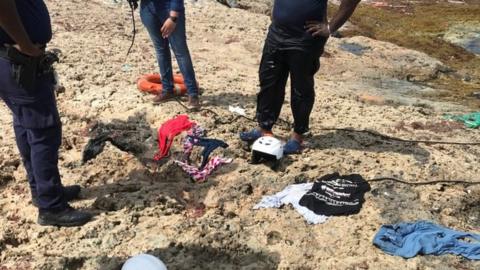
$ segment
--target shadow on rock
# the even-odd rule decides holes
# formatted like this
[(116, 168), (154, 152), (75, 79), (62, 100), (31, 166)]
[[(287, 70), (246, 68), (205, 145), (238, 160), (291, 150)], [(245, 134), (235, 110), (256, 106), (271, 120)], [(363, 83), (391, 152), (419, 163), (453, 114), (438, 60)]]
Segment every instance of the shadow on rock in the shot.
[(422, 148), (416, 143), (392, 141), (393, 140), (386, 140), (382, 134), (375, 135), (370, 133), (354, 133), (343, 131), (335, 131), (324, 134), (314, 136), (309, 140), (311, 143), (311, 148), (323, 150), (324, 149), (330, 149), (334, 148), (383, 153), (384, 152), (391, 152), (410, 155), (414, 156), (416, 160), (422, 163), (426, 163), (430, 157), (430, 153), (426, 150)]
[(225, 106), (228, 108), (229, 105), (237, 105), (244, 108), (256, 105), (256, 95), (252, 95), (237, 93), (232, 93), (224, 94), (226, 93), (221, 93), (217, 95), (202, 95), (201, 99), (204, 106)]
[[(276, 253), (272, 253), (264, 251), (255, 251), (247, 247), (239, 249), (230, 249), (227, 247), (216, 248), (208, 246), (196, 245), (187, 245), (179, 243), (173, 243), (167, 248), (160, 248), (144, 252), (161, 259), (165, 264), (169, 270), (198, 269), (232, 270), (241, 269), (263, 269), (261, 270), (277, 269), (280, 261), (280, 256)], [(96, 269), (109, 270), (120, 270), (125, 261), (117, 257), (111, 258), (107, 257), (95, 259)]]
[(155, 148), (155, 130), (151, 129), (146, 119), (146, 112), (141, 112), (129, 117), (126, 121), (115, 119), (108, 123), (96, 122), (90, 125), (89, 129), (86, 131), (87, 135), (90, 139), (84, 149), (83, 153), (82, 162), (85, 163), (93, 159), (103, 151), (108, 141), (119, 150), (133, 154), (140, 161), (145, 164), (151, 160), (146, 159), (144, 154)]
[(113, 183), (87, 188), (82, 193), (82, 198), (87, 199), (96, 198), (91, 208), (92, 212), (99, 213), (115, 211), (123, 209), (128, 209), (138, 211), (144, 210), (145, 208), (152, 207), (156, 209), (158, 215), (188, 214), (190, 212), (197, 212), (195, 218), (202, 216), (197, 213), (204, 208), (203, 202), (207, 194), (211, 187), (217, 185), (215, 178), (218, 174), (227, 173), (236, 168), (235, 164), (229, 164), (219, 169), (213, 176), (203, 183), (197, 183), (189, 179), (182, 169), (171, 161), (169, 161), (157, 171), (153, 172), (147, 169), (136, 170), (131, 172), (127, 178), (117, 180)]
[(376, 183), (372, 185), (371, 191), (367, 196), (366, 200), (372, 200), (377, 205), (380, 210), (380, 215), (385, 224), (390, 224), (420, 219), (421, 220), (435, 220), (435, 216), (422, 202), (419, 194), (415, 188), (411, 186), (390, 182), (391, 181)]
[(226, 269), (277, 269), (280, 259), (279, 254), (273, 253), (255, 251), (247, 247), (231, 249), (227, 247), (215, 248), (208, 246), (195, 245), (191, 246), (185, 246), (181, 244), (175, 244), (166, 249), (157, 249), (147, 252), (162, 259), (166, 264), (169, 269)]
[(216, 184), (215, 177), (223, 174), (227, 174), (236, 169), (236, 163), (226, 164), (217, 169), (208, 179), (206, 183), (196, 183), (177, 165), (171, 159), (182, 155), (179, 153), (173, 153), (168, 157), (156, 162), (152, 158), (157, 148), (155, 132), (150, 127), (143, 112), (130, 117), (126, 121), (114, 120), (108, 123), (95, 123), (88, 131), (88, 136), (91, 138), (84, 150), (83, 161), (86, 162), (93, 159), (103, 151), (107, 141), (119, 149), (134, 155), (145, 167), (129, 172), (128, 176), (120, 179), (114, 179), (106, 184), (85, 189), (81, 195), (83, 199), (95, 199), (92, 209), (96, 213), (115, 211), (123, 209), (142, 210), (148, 207), (159, 207), (159, 213), (164, 215), (179, 214), (186, 210), (202, 208), (203, 201), (210, 187)]

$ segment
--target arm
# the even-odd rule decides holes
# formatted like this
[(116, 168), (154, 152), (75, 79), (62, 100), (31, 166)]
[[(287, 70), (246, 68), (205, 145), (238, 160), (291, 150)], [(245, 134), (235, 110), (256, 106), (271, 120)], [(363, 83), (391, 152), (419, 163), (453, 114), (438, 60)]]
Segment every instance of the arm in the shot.
[(310, 21), (306, 22), (306, 26), (307, 32), (311, 33), (315, 37), (321, 36), (326, 37), (330, 36), (331, 34), (335, 32), (344, 25), (347, 20), (351, 17), (354, 11), (361, 0), (341, 0), (341, 3), (339, 9), (328, 24), (326, 15), (323, 22), (314, 21)]
[[(175, 21), (170, 18), (168, 18), (164, 23), (162, 26), (161, 30), (162, 36), (163, 38), (167, 38), (175, 31), (176, 25), (176, 21)], [(169, 16), (175, 18), (173, 19), (178, 18), (180, 12), (184, 10), (184, 0), (172, 0), (170, 6), (170, 11)]]
[(333, 33), (335, 32), (342, 27), (345, 23), (352, 15), (357, 6), (360, 2), (362, 0), (342, 0), (338, 11), (334, 16), (330, 22), (329, 25), (330, 32)]
[(28, 35), (21, 21), (16, 8), (15, 0), (0, 0), (0, 27), (14, 40), (17, 45), (19, 50), (23, 53), (33, 56), (37, 56), (43, 53), (40, 49), (33, 44)]
[(171, 10), (169, 14), (170, 17), (165, 21), (160, 30), (163, 38), (167, 38), (175, 31), (176, 27), (176, 19), (174, 18), (178, 18), (179, 13), (176, 11)]
[(178, 12), (183, 11), (184, 9), (184, 0), (171, 0), (170, 7), (171, 12), (170, 15), (173, 16), (172, 13), (172, 12), (176, 12), (178, 16)]
[(172, 17), (178, 17), (179, 16), (179, 12), (177, 11), (172, 10), (172, 12), (171, 10), (169, 15)]

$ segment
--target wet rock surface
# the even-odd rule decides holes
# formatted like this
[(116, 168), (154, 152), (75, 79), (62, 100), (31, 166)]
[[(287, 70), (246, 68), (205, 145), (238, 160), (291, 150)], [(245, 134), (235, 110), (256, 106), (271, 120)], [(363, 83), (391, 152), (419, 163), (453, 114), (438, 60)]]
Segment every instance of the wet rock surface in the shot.
[(405, 0), (397, 1), (389, 0), (375, 1), (362, 1), (363, 5), (358, 8), (351, 20), (353, 27), (349, 27), (340, 31), (343, 36), (360, 35), (371, 37), (375, 39), (391, 42), (404, 47), (423, 52), (442, 61), (447, 68), (428, 81), (428, 85), (436, 89), (445, 89), (445, 93), (431, 93), (426, 95), (437, 99), (448, 100), (454, 100), (464, 103), (470, 103), (471, 108), (479, 108), (478, 100), (470, 97), (479, 88), (480, 78), (479, 68), (480, 60), (478, 56), (479, 42), (479, 22), (480, 3), (474, 0), (470, 1), (446, 1), (431, 0), (411, 1)]
[(476, 54), (480, 56), (480, 25), (473, 23), (469, 23), (471, 24), (465, 23), (467, 24), (458, 24), (451, 27), (445, 34), (444, 39), (450, 42), (458, 45), (462, 47), (466, 50), (472, 53)]

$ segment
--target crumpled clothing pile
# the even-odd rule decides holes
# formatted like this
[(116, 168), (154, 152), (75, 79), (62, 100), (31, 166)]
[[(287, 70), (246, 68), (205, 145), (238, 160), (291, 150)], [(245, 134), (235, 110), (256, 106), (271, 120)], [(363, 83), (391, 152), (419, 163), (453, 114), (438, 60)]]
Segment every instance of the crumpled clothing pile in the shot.
[(106, 142), (109, 142), (116, 147), (121, 150), (132, 154), (138, 156), (147, 151), (149, 147), (147, 140), (152, 137), (152, 131), (147, 122), (144, 114), (136, 114), (130, 117), (125, 121), (115, 119), (108, 123), (97, 122), (89, 129), (87, 134), (90, 138), (83, 152), (82, 162), (85, 163), (99, 155), (104, 149)]

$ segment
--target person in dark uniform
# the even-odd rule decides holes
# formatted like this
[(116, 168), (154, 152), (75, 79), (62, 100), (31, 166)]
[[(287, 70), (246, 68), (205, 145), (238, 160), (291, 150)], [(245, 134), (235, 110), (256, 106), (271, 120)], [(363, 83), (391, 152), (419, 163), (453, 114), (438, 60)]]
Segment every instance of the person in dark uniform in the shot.
[(80, 226), (91, 220), (92, 214), (76, 210), (69, 206), (68, 201), (78, 197), (80, 190), (80, 186), (62, 186), (58, 168), (58, 151), (61, 144), (61, 124), (54, 93), (54, 79), (53, 70), (43, 69), (40, 63), (46, 59), (45, 47), (52, 37), (52, 32), (50, 18), (47, 8), (43, 0), (1, 0), (0, 5), (0, 97), (11, 111), (13, 115), (13, 126), (16, 138), (16, 142), (26, 170), (31, 191), (33, 204), (39, 208), (38, 223), (42, 225), (67, 226)]
[(291, 137), (283, 148), (286, 155), (300, 152), (302, 148), (303, 135), (309, 131), (309, 118), (313, 107), (315, 95), (314, 90), (314, 76), (320, 67), (319, 59), (323, 52), (327, 39), (345, 23), (353, 13), (360, 0), (342, 0), (338, 11), (328, 23), (327, 16), (327, 0), (275, 0), (272, 17), (272, 21), (265, 43), (259, 72), (260, 82), (260, 91), (257, 97), (257, 109), (256, 116), (259, 127), (253, 130), (241, 133), (240, 138), (244, 141), (253, 141), (265, 135), (272, 135), (272, 129), (279, 117), (284, 100), (286, 83), (289, 75), (291, 80), (291, 105), (294, 121), (294, 127)]

